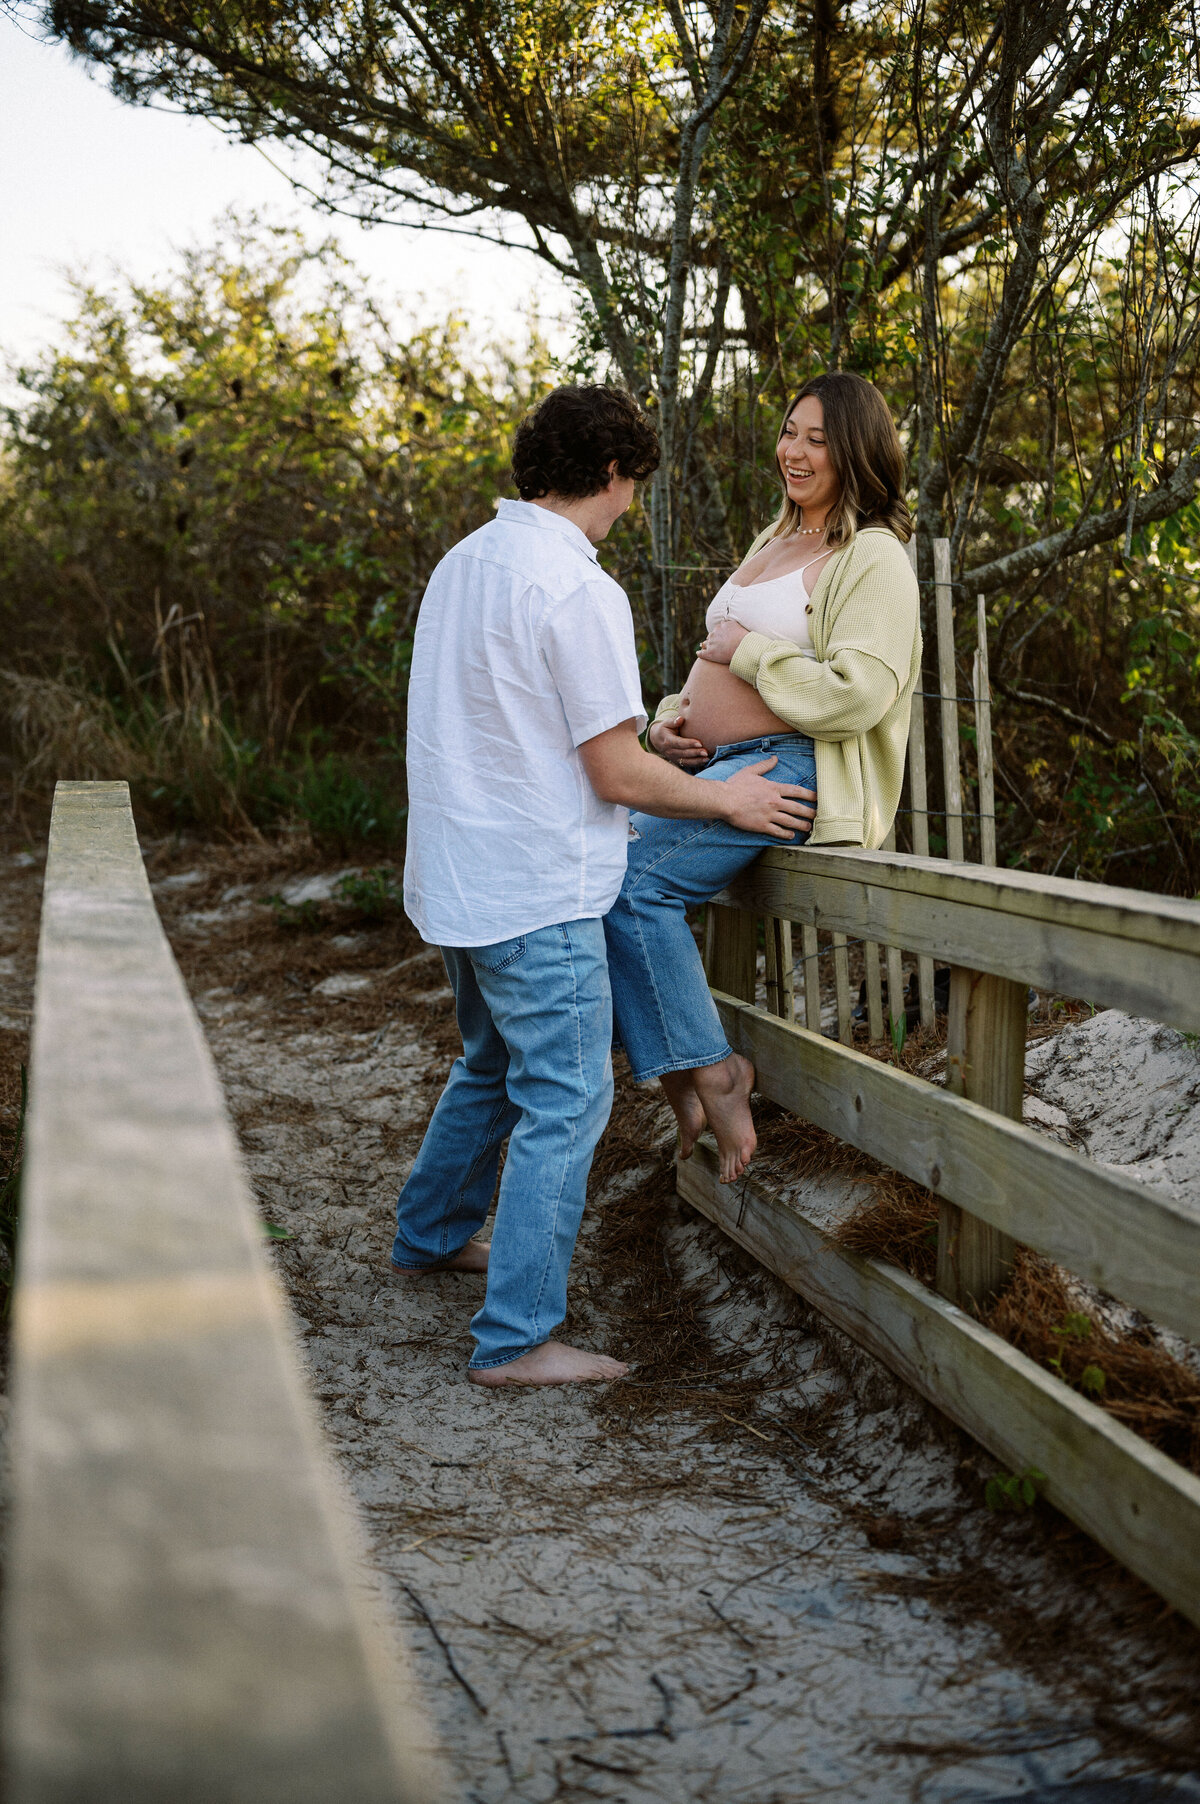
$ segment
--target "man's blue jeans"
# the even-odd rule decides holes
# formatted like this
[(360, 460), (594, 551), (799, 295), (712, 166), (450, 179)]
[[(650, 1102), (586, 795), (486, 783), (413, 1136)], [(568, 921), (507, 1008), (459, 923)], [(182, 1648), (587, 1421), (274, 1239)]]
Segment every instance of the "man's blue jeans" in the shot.
[(393, 1265), (415, 1271), (442, 1262), (459, 1250), (484, 1224), (493, 1195), (502, 1141), (510, 1137), (492, 1238), (485, 1302), (470, 1324), (477, 1345), (469, 1366), (479, 1369), (507, 1364), (546, 1341), (565, 1316), (567, 1276), (581, 1220), (592, 1154), (610, 1113), (613, 1091), (611, 1060), (612, 1015), (603, 924), (596, 918), (550, 926), (491, 946), (441, 949), (454, 992), (463, 1046), (398, 1201)]
[[(805, 843), (806, 830), (786, 840), (745, 832), (718, 820), (668, 820), (634, 812), (626, 875), (620, 895), (605, 920), (616, 1032), (637, 1081), (720, 1063), (730, 1052), (685, 912), (716, 895), (767, 846)], [(816, 789), (815, 756), (812, 739), (796, 733), (721, 746), (697, 776), (718, 781), (775, 753), (779, 762), (763, 775), (770, 781)]]

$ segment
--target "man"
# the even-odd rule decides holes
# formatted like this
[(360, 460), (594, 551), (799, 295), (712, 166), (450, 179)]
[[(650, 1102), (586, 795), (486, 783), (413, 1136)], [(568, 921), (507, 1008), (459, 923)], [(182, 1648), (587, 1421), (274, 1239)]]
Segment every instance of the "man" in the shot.
[[(391, 1268), (397, 1275), (487, 1270), (486, 1299), (470, 1325), (476, 1342), (467, 1376), (483, 1386), (617, 1379), (626, 1365), (550, 1339), (565, 1314), (567, 1277), (581, 1218), (590, 1163), (612, 1103), (611, 1008), (602, 919), (618, 894), (624, 870), (630, 806), (671, 817), (714, 819), (784, 838), (813, 817), (795, 791), (765, 781), (771, 758), (724, 783), (702, 782), (643, 750), (637, 736), (645, 725), (631, 613), (624, 591), (598, 567), (596, 549), (658, 462), (657, 434), (630, 398), (613, 387), (581, 386), (556, 389), (517, 430), (512, 468), (521, 499), (501, 501), (496, 518), (455, 547), (437, 566), (422, 603), (413, 647), (408, 730), (409, 817), (405, 883), (406, 910), (424, 938), (442, 948), (464, 1044), (399, 1199)], [(487, 1217), (503, 1140), (509, 1142), (490, 1249), (472, 1239)]]

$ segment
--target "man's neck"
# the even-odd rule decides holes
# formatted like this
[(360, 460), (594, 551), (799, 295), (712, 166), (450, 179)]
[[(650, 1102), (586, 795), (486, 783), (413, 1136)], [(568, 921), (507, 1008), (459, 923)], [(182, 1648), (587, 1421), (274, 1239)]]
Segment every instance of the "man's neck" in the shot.
[(571, 521), (594, 544), (598, 544), (606, 535), (611, 524), (610, 511), (606, 495), (602, 493), (587, 497), (570, 497), (552, 493), (534, 500), (532, 504)]

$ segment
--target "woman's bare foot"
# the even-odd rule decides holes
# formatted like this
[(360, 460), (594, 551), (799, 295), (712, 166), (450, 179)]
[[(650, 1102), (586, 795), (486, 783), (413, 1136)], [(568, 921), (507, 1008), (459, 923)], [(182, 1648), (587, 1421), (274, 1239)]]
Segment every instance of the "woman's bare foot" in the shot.
[(490, 1248), (490, 1243), (481, 1243), (472, 1239), (447, 1259), (419, 1269), (409, 1270), (395, 1265), (391, 1266), (392, 1275), (397, 1279), (419, 1278), (423, 1276), (451, 1271), (482, 1273), (487, 1271)]
[(691, 1071), (661, 1073), (659, 1081), (676, 1117), (679, 1132), (680, 1158), (688, 1159), (697, 1140), (707, 1123), (704, 1108), (697, 1093)]
[(732, 1053), (721, 1064), (696, 1068), (692, 1075), (698, 1096), (717, 1141), (720, 1164), (720, 1182), (734, 1183), (748, 1166), (757, 1144), (749, 1102), (755, 1079), (754, 1066), (740, 1054)]
[(469, 1381), (486, 1387), (499, 1388), (508, 1385), (546, 1385), (577, 1382), (598, 1382), (618, 1379), (627, 1375), (629, 1367), (623, 1362), (550, 1340), (503, 1366), (468, 1371)]

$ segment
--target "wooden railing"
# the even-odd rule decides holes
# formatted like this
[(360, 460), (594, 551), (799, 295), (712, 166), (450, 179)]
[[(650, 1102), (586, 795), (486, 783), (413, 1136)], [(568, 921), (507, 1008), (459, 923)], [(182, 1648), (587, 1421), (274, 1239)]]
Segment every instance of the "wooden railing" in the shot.
[(261, 1804), (429, 1804), (442, 1784), (387, 1637), (370, 1609), (355, 1563), (348, 1502), (325, 1451), (210, 1056), (150, 897), (124, 783), (60, 783), (50, 833), (37, 977), (19, 1267), (14, 1320), (13, 1517), (5, 1595), (6, 1750), (10, 1804), (208, 1804), (241, 1798)]
[[(1195, 1342), (1200, 1340), (1200, 1197), (1185, 1203), (1105, 1168), (1020, 1124), (1028, 985), (1128, 1011), (1191, 1032), (1200, 1031), (1200, 905), (1120, 889), (884, 852), (770, 850), (709, 909), (708, 972), (731, 1044), (755, 1062), (760, 1092), (932, 1190), (940, 1200), (937, 1290), (838, 1246), (794, 1203), (785, 1203), (751, 1183), (721, 1187), (709, 1147), (678, 1167), (678, 1190), (1014, 1469), (1044, 1471), (1047, 1497), (1195, 1622), (1200, 1623), (1200, 1481), (985, 1328), (972, 1314), (1006, 1282), (1015, 1241), (1029, 1246)], [(792, 1022), (776, 978), (767, 1012), (753, 1005), (759, 918), (766, 917), (768, 981), (777, 920), (859, 937), (952, 965), (945, 1089)]]

